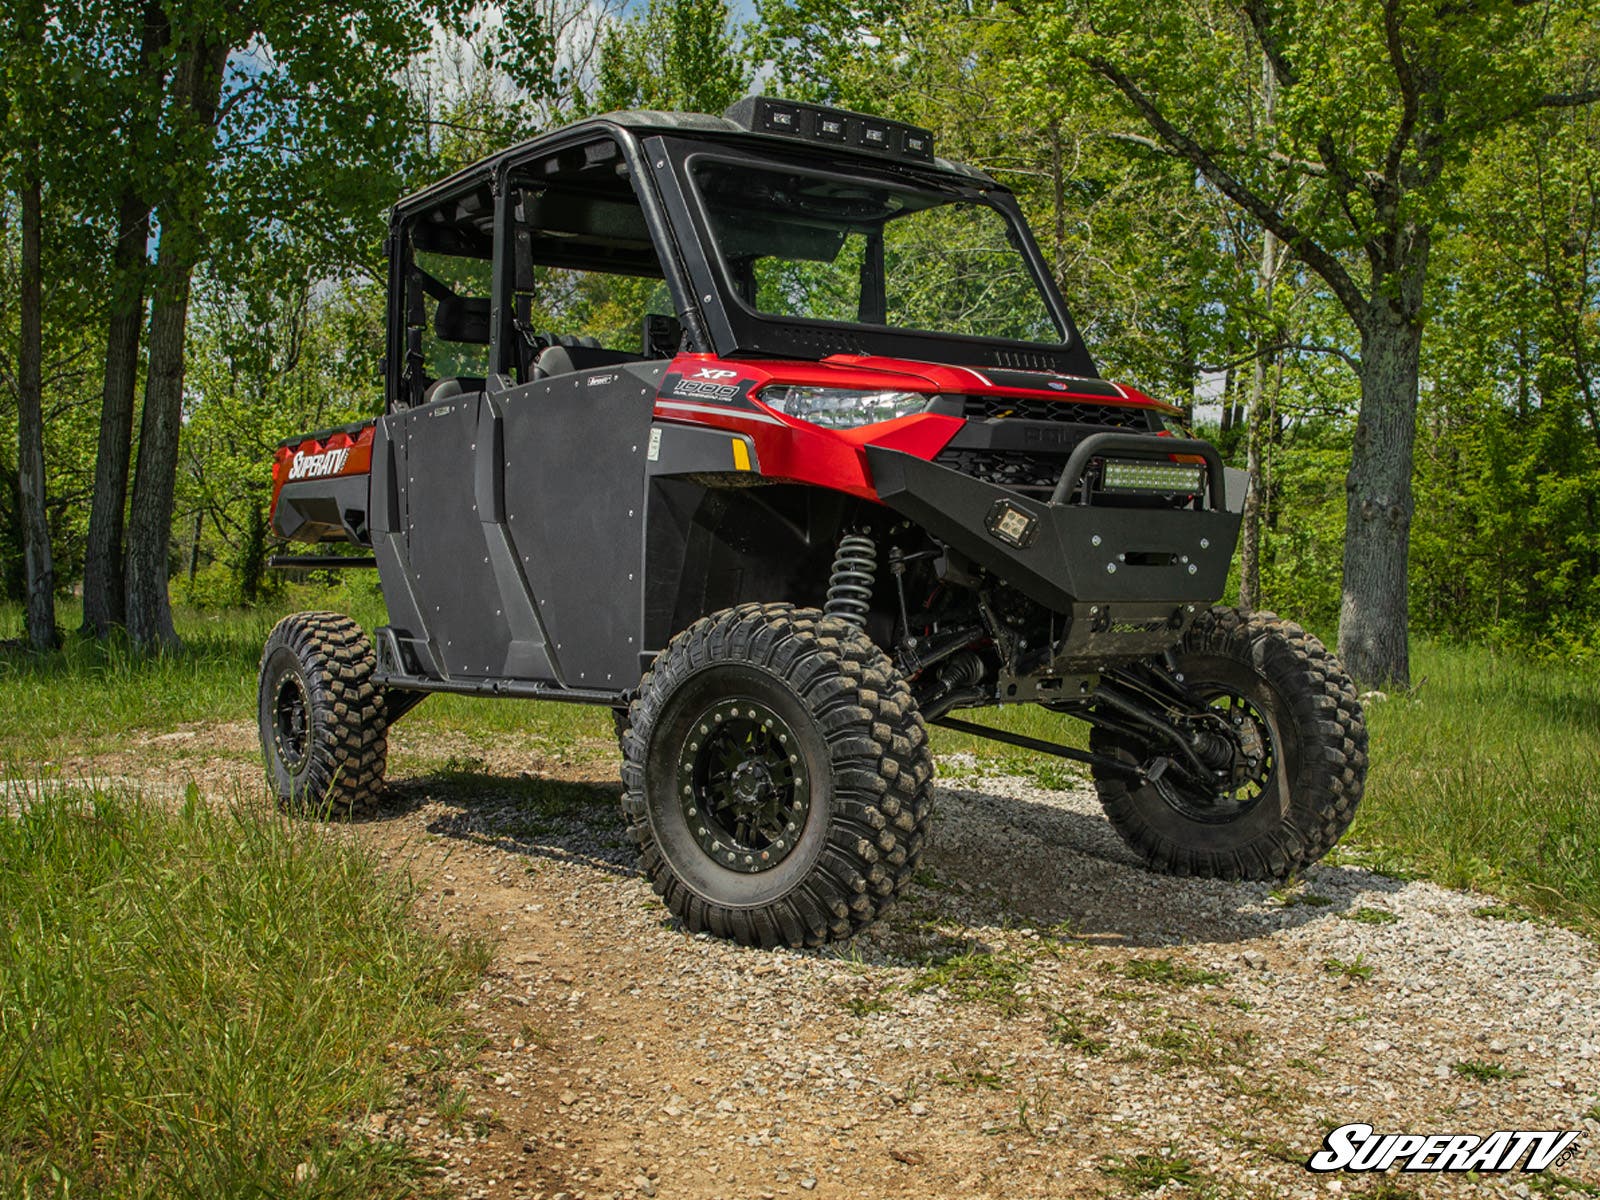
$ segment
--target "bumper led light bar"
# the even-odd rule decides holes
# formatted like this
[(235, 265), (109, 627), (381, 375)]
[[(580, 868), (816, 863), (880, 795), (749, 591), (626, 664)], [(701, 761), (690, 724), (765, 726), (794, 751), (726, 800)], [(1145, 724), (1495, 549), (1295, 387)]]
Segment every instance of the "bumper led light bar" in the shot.
[(1101, 480), (1101, 489), (1111, 491), (1130, 491), (1169, 494), (1196, 493), (1201, 490), (1204, 476), (1204, 466), (1200, 464), (1115, 460), (1107, 460), (1104, 464)]

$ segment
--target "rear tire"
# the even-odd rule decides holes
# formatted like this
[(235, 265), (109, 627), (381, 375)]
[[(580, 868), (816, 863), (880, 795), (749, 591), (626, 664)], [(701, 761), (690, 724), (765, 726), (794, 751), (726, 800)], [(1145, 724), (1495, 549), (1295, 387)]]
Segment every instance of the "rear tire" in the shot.
[(704, 931), (751, 946), (815, 946), (852, 937), (885, 910), (916, 869), (927, 831), (933, 766), (926, 730), (908, 686), (886, 657), (862, 632), (840, 619), (785, 604), (748, 604), (703, 618), (671, 641), (642, 680), (624, 740), (623, 807), (643, 870), (670, 910), (693, 932)]
[[(1355, 689), (1339, 662), (1314, 635), (1271, 614), (1215, 608), (1197, 618), (1178, 650), (1178, 664), (1189, 689), (1229, 706), (1222, 711), (1237, 713), (1267, 754), (1264, 776), (1242, 801), (1222, 792), (1210, 797), (1187, 792), (1167, 778), (1140, 784), (1106, 769), (1093, 771), (1098, 796), (1118, 833), (1150, 868), (1167, 874), (1254, 880), (1281, 879), (1301, 871), (1330, 850), (1352, 821), (1363, 792), (1367, 766), (1367, 732)], [(1090, 750), (1144, 765), (1157, 749), (1098, 728), (1091, 731)]]
[(335, 612), (294, 613), (279, 622), (268, 636), (261, 661), (258, 695), (258, 724), (270, 785), (283, 804), (331, 816), (354, 816), (375, 801), (381, 793), (387, 749), (383, 689), (371, 678), (377, 662), (370, 644), (359, 624)]

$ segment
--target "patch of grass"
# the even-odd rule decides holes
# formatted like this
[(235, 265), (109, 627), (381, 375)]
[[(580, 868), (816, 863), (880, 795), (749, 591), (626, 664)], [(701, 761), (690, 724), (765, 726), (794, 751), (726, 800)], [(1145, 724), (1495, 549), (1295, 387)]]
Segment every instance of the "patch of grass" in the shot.
[(50, 787), (18, 794), (19, 813), (0, 827), (0, 1193), (9, 1195), (194, 1196), (297, 1195), (411, 1196), (428, 1189), (426, 1167), (392, 1143), (350, 1133), (351, 1122), (391, 1100), (398, 1075), (422, 1081), (461, 1058), (464, 1039), (453, 1002), (488, 961), (483, 946), (455, 949), (411, 920), (409, 892), (357, 846), (286, 818), (265, 805), (216, 808), (193, 793), (177, 811), (133, 798)]
[(1327, 958), (1323, 964), (1323, 970), (1328, 973), (1335, 974), (1352, 979), (1368, 980), (1373, 976), (1375, 968), (1366, 962), (1364, 954), (1359, 953), (1354, 960), (1347, 961), (1334, 957)]
[[(310, 609), (344, 610), (370, 630), (387, 620), (373, 581), (354, 587), (296, 586), (275, 601), (255, 609), (215, 611), (176, 607), (173, 618), (184, 648), (155, 658), (136, 655), (120, 638), (101, 643), (74, 633), (82, 618), (79, 604), (58, 602), (56, 619), (66, 638), (62, 651), (42, 657), (23, 651), (0, 651), (0, 763), (55, 762), (123, 750), (182, 725), (241, 722), (254, 727), (258, 667), (262, 644), (277, 619), (289, 612)], [(404, 718), (407, 727), (474, 737), (486, 746), (515, 738), (558, 760), (580, 763), (608, 760), (617, 754), (607, 709), (541, 702), (499, 703), (464, 696), (434, 695)], [(14, 604), (0, 605), (0, 640), (19, 635), (22, 611)], [(183, 747), (162, 747), (159, 752), (177, 757)]]
[(1140, 1003), (1153, 998), (1153, 993), (1136, 989), (1112, 987), (1106, 989), (1100, 994), (1103, 998), (1116, 1003)]
[(1229, 973), (1205, 970), (1175, 961), (1169, 957), (1132, 959), (1111, 969), (1130, 981), (1157, 984), (1173, 987), (1185, 987), (1220, 984), (1227, 981)]
[(1285, 907), (1303, 906), (1314, 907), (1325, 907), (1336, 902), (1330, 897), (1306, 891), (1303, 882), (1297, 879), (1293, 879), (1270, 892), (1271, 897)]
[(1376, 925), (1392, 924), (1400, 920), (1399, 916), (1389, 910), (1371, 907), (1361, 907), (1342, 915), (1341, 919), (1363, 924)]
[(1004, 1068), (991, 1066), (986, 1060), (978, 1056), (962, 1056), (952, 1061), (948, 1071), (940, 1073), (935, 1077), (938, 1082), (967, 1091), (990, 1090), (1000, 1090), (1005, 1086)]
[(1139, 1153), (1119, 1159), (1113, 1159), (1101, 1165), (1099, 1171), (1118, 1180), (1128, 1187), (1139, 1192), (1154, 1191), (1170, 1183), (1191, 1187), (1201, 1187), (1208, 1179), (1191, 1158), (1173, 1154)]
[(1533, 914), (1519, 906), (1506, 904), (1479, 906), (1473, 910), (1473, 916), (1481, 919), (1513, 922), (1520, 921), (1530, 921), (1535, 919)]
[(879, 996), (852, 996), (845, 1001), (844, 1008), (853, 1015), (859, 1017), (864, 1017), (874, 1014), (893, 1011), (893, 1005)]
[(1587, 1119), (1600, 1122), (1600, 1102), (1590, 1106), (1583, 1115)]
[(1142, 1034), (1142, 1039), (1147, 1045), (1175, 1056), (1183, 1056), (1194, 1050), (1199, 1040), (1196, 1034), (1181, 1028), (1174, 1027)]
[(1053, 1015), (1046, 1031), (1047, 1038), (1056, 1044), (1090, 1057), (1100, 1056), (1109, 1048), (1109, 1041), (1097, 1035), (1105, 1029), (1105, 1019), (1077, 1010), (1064, 1010)]
[(975, 948), (928, 964), (907, 984), (908, 990), (919, 991), (942, 988), (957, 1002), (985, 1002), (1004, 1012), (1015, 1012), (1023, 1006), (1017, 989), (1028, 978), (1029, 968), (1025, 962), (1005, 954)]
[(1351, 847), (1389, 853), (1442, 885), (1475, 888), (1532, 911), (1600, 932), (1600, 758), (1591, 749), (1600, 741), (1600, 675), (1487, 650), (1425, 643), (1419, 647), (1414, 669), (1429, 682), (1415, 699), (1396, 698), (1368, 710), (1372, 760), (1366, 795), (1348, 839)]
[(1487, 1082), (1524, 1077), (1526, 1072), (1520, 1069), (1508, 1068), (1501, 1064), (1484, 1060), (1470, 1059), (1451, 1064), (1452, 1074), (1480, 1082)]
[(1203, 1028), (1191, 1021), (1148, 1032), (1141, 1035), (1145, 1044), (1162, 1053), (1170, 1066), (1208, 1066), (1241, 1061), (1253, 1037), (1247, 1033), (1238, 1033), (1215, 1026)]
[(1600, 1197), (1600, 1184), (1586, 1182), (1552, 1171), (1549, 1170), (1529, 1175), (1526, 1181), (1530, 1192), (1537, 1195), (1577, 1196)]
[(1090, 778), (1082, 768), (1070, 765), (1065, 760), (1051, 758), (1035, 764), (1027, 771), (1027, 776), (1033, 784), (1043, 790), (1063, 791), (1074, 790), (1083, 786)]

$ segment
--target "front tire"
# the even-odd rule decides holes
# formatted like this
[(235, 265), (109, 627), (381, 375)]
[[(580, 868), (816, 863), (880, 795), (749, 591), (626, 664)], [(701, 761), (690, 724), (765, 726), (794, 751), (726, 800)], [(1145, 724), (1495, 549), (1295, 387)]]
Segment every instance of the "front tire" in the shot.
[(748, 604), (706, 617), (672, 640), (642, 680), (624, 739), (624, 810), (643, 870), (670, 910), (689, 928), (755, 946), (813, 946), (850, 938), (882, 914), (916, 869), (926, 833), (933, 766), (925, 728), (908, 686), (883, 653), (861, 631), (840, 619), (784, 604)]
[[(1352, 821), (1363, 792), (1367, 766), (1367, 732), (1355, 689), (1337, 659), (1312, 634), (1271, 614), (1215, 608), (1200, 616), (1187, 633), (1176, 657), (1185, 687), (1208, 702), (1210, 712), (1245, 733), (1240, 744), (1257, 757), (1233, 781), (1214, 790), (1187, 787), (1170, 772), (1153, 782), (1138, 783), (1110, 770), (1094, 769), (1095, 789), (1115, 829), (1150, 868), (1168, 874), (1251, 880), (1281, 879), (1303, 870), (1329, 851)], [(1141, 765), (1148, 764), (1156, 747), (1098, 728), (1091, 731), (1090, 750)]]
[(268, 636), (261, 661), (258, 692), (258, 724), (270, 785), (282, 803), (333, 816), (355, 815), (373, 803), (380, 794), (386, 762), (386, 726), (382, 688), (371, 678), (377, 663), (366, 634), (357, 623), (335, 612), (306, 612), (283, 617)]

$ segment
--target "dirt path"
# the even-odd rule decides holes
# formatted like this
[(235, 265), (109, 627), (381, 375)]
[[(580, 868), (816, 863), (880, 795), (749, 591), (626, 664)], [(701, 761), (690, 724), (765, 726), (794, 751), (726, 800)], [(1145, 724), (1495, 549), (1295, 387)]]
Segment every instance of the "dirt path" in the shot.
[[(484, 1046), (448, 1096), (414, 1094), (374, 1126), (429, 1153), (459, 1195), (505, 1197), (1030, 1197), (1139, 1194), (1240, 1196), (1529, 1194), (1529, 1187), (1565, 1192), (1550, 1176), (1313, 1176), (1302, 1165), (1332, 1127), (1359, 1120), (1387, 1132), (1489, 1133), (1498, 1129), (1584, 1129), (1579, 1154), (1559, 1169), (1582, 1194), (1600, 1194), (1600, 964), (1592, 944), (1563, 930), (1516, 920), (1477, 897), (1346, 868), (1315, 867), (1298, 891), (1160, 878), (1136, 868), (1086, 792), (1044, 792), (1011, 777), (958, 777), (966, 763), (946, 763), (934, 839), (916, 883), (887, 920), (836, 954), (759, 953), (683, 933), (634, 871), (616, 816), (612, 768), (542, 763), (526, 749), (482, 750), (397, 728), (397, 762), (446, 761), (447, 768), (393, 774), (390, 800), (354, 833), (421, 882), (421, 915), (453, 936), (490, 936), (495, 963), (467, 1009)], [(189, 776), (206, 789), (253, 783), (250, 727), (227, 724), (68, 769), (171, 785)]]

